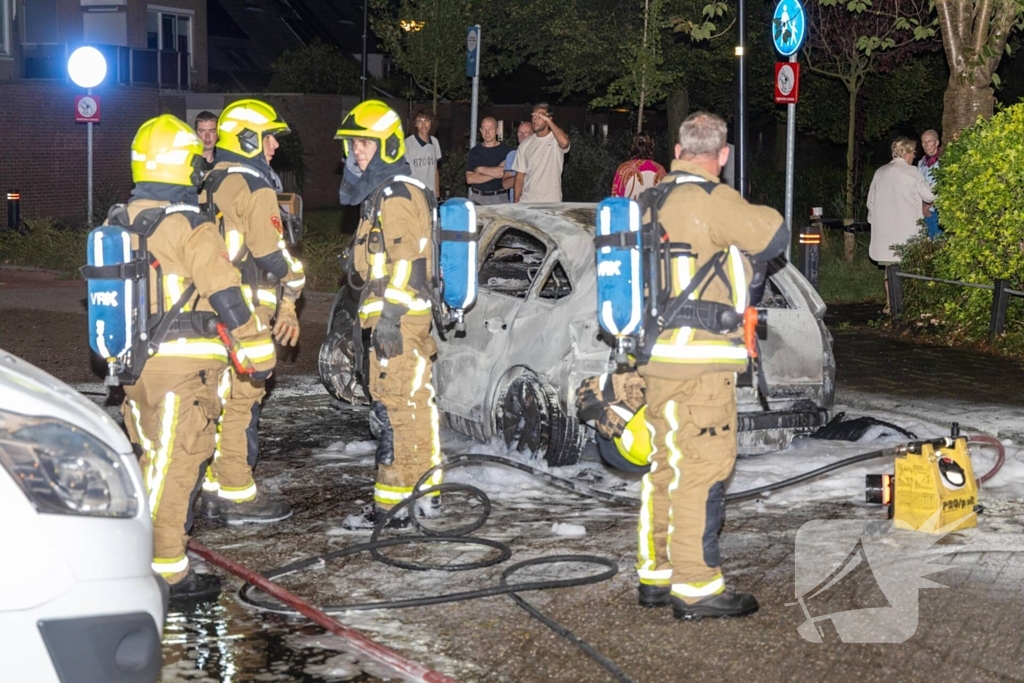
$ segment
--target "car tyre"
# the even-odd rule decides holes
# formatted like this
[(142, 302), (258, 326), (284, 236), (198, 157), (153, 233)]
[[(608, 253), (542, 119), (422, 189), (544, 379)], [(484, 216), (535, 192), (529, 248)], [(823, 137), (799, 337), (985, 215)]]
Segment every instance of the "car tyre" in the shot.
[(337, 311), (331, 327), (332, 331), (325, 339), (321, 346), (318, 359), (318, 367), (320, 380), (329, 393), (336, 399), (357, 405), (369, 405), (369, 393), (361, 377), (354, 371), (353, 319), (347, 311), (342, 309)]
[(496, 405), (496, 430), (510, 448), (515, 447), (520, 453), (528, 449), (537, 457), (542, 457), (549, 466), (559, 467), (577, 464), (583, 451), (585, 436), (584, 429), (576, 419), (565, 414), (554, 391), (531, 373), (525, 372), (510, 380)]

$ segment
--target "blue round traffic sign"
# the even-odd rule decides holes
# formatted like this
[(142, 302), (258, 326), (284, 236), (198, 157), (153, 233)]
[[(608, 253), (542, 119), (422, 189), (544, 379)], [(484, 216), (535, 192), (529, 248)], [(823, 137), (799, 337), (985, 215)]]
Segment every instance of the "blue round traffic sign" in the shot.
[(806, 32), (806, 17), (800, 0), (780, 0), (775, 10), (772, 21), (773, 41), (776, 50), (783, 56), (790, 56), (798, 51), (804, 39)]

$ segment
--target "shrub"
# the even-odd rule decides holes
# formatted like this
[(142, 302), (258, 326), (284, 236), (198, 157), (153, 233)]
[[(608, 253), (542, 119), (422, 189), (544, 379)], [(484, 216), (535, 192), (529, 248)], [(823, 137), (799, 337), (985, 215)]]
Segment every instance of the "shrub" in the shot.
[[(902, 268), (907, 271), (971, 283), (988, 284), (998, 278), (1007, 279), (1012, 289), (1021, 290), (1024, 283), (1024, 107), (1023, 103), (1005, 109), (989, 119), (964, 130), (958, 139), (946, 146), (937, 176), (937, 204), (945, 238), (934, 243), (914, 239), (904, 247)], [(992, 298), (991, 292), (975, 288), (931, 284), (922, 286), (915, 283), (905, 288), (906, 311), (915, 318), (926, 318), (957, 340), (980, 340), (987, 336)], [(1011, 297), (1007, 328), (1007, 343), (1017, 347), (1024, 339), (1024, 301)]]
[(87, 230), (67, 228), (51, 219), (24, 219), (25, 228), (22, 232), (12, 231), (0, 232), (0, 263), (36, 267), (60, 271), (65, 278), (78, 278), (78, 268), (86, 263)]

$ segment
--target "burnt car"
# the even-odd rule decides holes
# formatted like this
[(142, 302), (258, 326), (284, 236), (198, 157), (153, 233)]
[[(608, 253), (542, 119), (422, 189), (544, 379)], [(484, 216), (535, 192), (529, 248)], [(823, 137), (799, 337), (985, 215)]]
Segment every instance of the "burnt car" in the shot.
[[(612, 348), (597, 322), (594, 238), (596, 206), (589, 204), (477, 206), (479, 243), (477, 303), (465, 313), (465, 331), (438, 336), (439, 353), (432, 374), (443, 425), (482, 441), (498, 437), (511, 447), (541, 455), (553, 467), (575, 463), (596, 431), (576, 419), (576, 391), (583, 379), (612, 371)], [(831, 336), (823, 322), (826, 305), (799, 271), (780, 257), (770, 264), (764, 293), (756, 307), (767, 310), (768, 334), (761, 342), (761, 370), (767, 391), (759, 392), (757, 379), (750, 370), (738, 376), (739, 453), (756, 454), (786, 448), (795, 434), (823, 425), (833, 404), (835, 368)], [(333, 397), (350, 402), (366, 402), (365, 384), (354, 370), (353, 324), (359, 294), (353, 287), (343, 286), (336, 296), (319, 360), (320, 378)], [(597, 435), (599, 450), (606, 453), (610, 442)]]

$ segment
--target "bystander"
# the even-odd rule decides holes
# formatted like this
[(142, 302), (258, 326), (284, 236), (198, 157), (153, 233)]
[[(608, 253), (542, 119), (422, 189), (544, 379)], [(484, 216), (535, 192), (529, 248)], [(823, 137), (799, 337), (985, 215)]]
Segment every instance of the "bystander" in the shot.
[(469, 150), (467, 161), (466, 181), (469, 188), (469, 197), (474, 203), (484, 205), (508, 203), (508, 194), (502, 183), (505, 170), (505, 160), (511, 152), (509, 147), (497, 139), (497, 120), (489, 116), (482, 119), (479, 130), (483, 141)]
[(562, 201), (561, 177), (565, 155), (570, 149), (570, 140), (567, 134), (555, 124), (551, 107), (546, 103), (539, 103), (533, 107), (531, 118), (533, 135), (521, 144), (513, 164), (513, 170), (517, 173), (514, 183), (514, 197), (516, 202), (532, 203), (549, 202), (557, 203)]
[(434, 115), (429, 111), (425, 109), (418, 111), (413, 118), (413, 126), (416, 132), (405, 139), (405, 157), (411, 168), (412, 176), (424, 184), (430, 191), (434, 192), (436, 198), (440, 199), (440, 185), (438, 167), (442, 160), (442, 155), (437, 138), (431, 134), (434, 124)]
[[(506, 158), (502, 183), (502, 187), (508, 191), (509, 201), (510, 203), (515, 201), (514, 194), (514, 186), (516, 173), (513, 169), (514, 162), (518, 151), (518, 147), (509, 152)], [(533, 135), (532, 123), (529, 121), (523, 121), (517, 128), (517, 143), (520, 147), (529, 137)]]
[(645, 133), (640, 133), (634, 137), (631, 148), (630, 159), (622, 163), (616, 171), (612, 186), (612, 196), (633, 199), (637, 199), (641, 192), (658, 184), (666, 174), (665, 168), (653, 160), (654, 152), (654, 140)]
[[(942, 150), (940, 146), (940, 139), (937, 131), (930, 129), (921, 134), (921, 143), (924, 153), (917, 165), (918, 169), (934, 193), (935, 181), (934, 172), (938, 169)], [(934, 239), (942, 232), (939, 224), (937, 211), (933, 204), (924, 204), (922, 208), (929, 238)]]
[(194, 130), (201, 141), (203, 146), (203, 155), (208, 165), (214, 164), (215, 147), (218, 140), (218, 133), (217, 128), (218, 120), (218, 116), (209, 111), (204, 110), (197, 115), (194, 121)]

